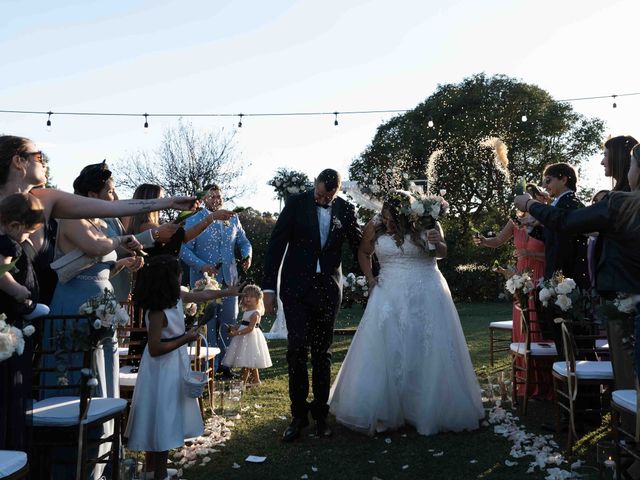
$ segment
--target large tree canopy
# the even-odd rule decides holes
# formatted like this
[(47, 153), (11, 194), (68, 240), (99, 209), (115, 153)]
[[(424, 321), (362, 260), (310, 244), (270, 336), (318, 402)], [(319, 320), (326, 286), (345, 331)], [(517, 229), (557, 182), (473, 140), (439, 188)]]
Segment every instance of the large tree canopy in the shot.
[(557, 162), (567, 162), (579, 168), (582, 162), (599, 149), (604, 123), (598, 119), (588, 119), (575, 112), (570, 104), (557, 102), (545, 91), (534, 85), (527, 84), (502, 75), (488, 77), (484, 74), (478, 74), (455, 84), (442, 85), (428, 98), (414, 109), (380, 126), (371, 144), (350, 166), (350, 177), (355, 180), (376, 180), (383, 185), (395, 182), (399, 177), (398, 173), (407, 172), (413, 178), (425, 178), (428, 158), (434, 151), (441, 151), (435, 170), (436, 177), (432, 190), (446, 189), (454, 215), (468, 216), (474, 212), (497, 209), (506, 214), (512, 201), (512, 185), (495, 169), (494, 153), (490, 148), (481, 146), (482, 141), (490, 137), (499, 137), (509, 148), (509, 172), (512, 179), (523, 177), (530, 181), (539, 181), (544, 165)]
[[(557, 162), (568, 162), (579, 170), (582, 163), (600, 148), (604, 125), (600, 119), (586, 118), (573, 110), (571, 104), (556, 102), (544, 89), (501, 75), (489, 77), (484, 74), (477, 74), (457, 84), (440, 85), (433, 94), (415, 108), (379, 126), (373, 141), (350, 166), (350, 178), (365, 184), (378, 183), (382, 188), (399, 188), (406, 174), (415, 179), (431, 178), (430, 190), (434, 193), (444, 188), (451, 207), (449, 218), (445, 221), (450, 243), (450, 266), (490, 261), (488, 252), (480, 252), (470, 247), (470, 231), (475, 227), (485, 230), (499, 228), (507, 218), (512, 207), (513, 185), (519, 177), (538, 183), (545, 165)], [(486, 145), (489, 137), (498, 137), (508, 146), (508, 167), (501, 172), (494, 150)], [(429, 176), (426, 171), (429, 157), (436, 158)]]

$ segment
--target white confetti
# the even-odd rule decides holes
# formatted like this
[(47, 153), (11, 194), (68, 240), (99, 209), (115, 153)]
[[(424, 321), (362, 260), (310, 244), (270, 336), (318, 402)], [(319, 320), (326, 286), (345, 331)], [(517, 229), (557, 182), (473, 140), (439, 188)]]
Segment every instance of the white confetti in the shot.
[(470, 460), (469, 464), (470, 463), (473, 464), (476, 464), (478, 461), (476, 459)]
[(303, 480), (304, 480), (308, 479), (308, 475), (307, 474), (303, 474), (300, 478)]
[(313, 472), (317, 472), (318, 470), (318, 468), (314, 466), (311, 467), (311, 468)]
[(409, 467), (409, 465), (403, 465), (402, 468), (402, 470), (407, 470)]
[(512, 467), (518, 464), (518, 462), (507, 460), (504, 462), (506, 466), (511, 467)]
[(392, 442), (393, 441), (389, 438), (385, 438), (385, 440), (384, 440), (386, 444), (391, 444)]
[(441, 452), (437, 452), (433, 454), (433, 457), (440, 457), (444, 455), (444, 451), (439, 451)]
[(238, 469), (242, 467), (238, 464), (234, 462), (233, 466), (232, 467), (232, 468), (237, 469)]

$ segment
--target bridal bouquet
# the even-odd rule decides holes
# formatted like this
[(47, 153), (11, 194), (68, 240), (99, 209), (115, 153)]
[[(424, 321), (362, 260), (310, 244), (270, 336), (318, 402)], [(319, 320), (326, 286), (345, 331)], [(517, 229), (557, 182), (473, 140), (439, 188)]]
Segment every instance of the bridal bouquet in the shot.
[(273, 187), (276, 193), (276, 197), (280, 200), (286, 200), (292, 194), (304, 192), (312, 188), (312, 184), (306, 174), (285, 168), (281, 168), (276, 171), (275, 176), (266, 183)]
[[(113, 292), (106, 288), (102, 294), (92, 297), (79, 307), (79, 313), (95, 317), (93, 324), (93, 328), (97, 330), (104, 329), (114, 329), (115, 327), (127, 325), (129, 321), (129, 317), (125, 309), (118, 302)], [(110, 332), (103, 332), (108, 335)]]
[(18, 355), (22, 355), (24, 350), (25, 342), (24, 337), (29, 337), (35, 332), (35, 328), (31, 325), (28, 325), (21, 329), (18, 328), (6, 323), (6, 314), (0, 314), (0, 361), (3, 361), (11, 357), (15, 353)]
[(449, 204), (444, 199), (442, 195), (429, 195), (417, 193), (412, 193), (408, 196), (408, 200), (402, 208), (401, 213), (407, 215), (419, 230), (426, 230), (434, 228), (436, 222), (448, 212)]

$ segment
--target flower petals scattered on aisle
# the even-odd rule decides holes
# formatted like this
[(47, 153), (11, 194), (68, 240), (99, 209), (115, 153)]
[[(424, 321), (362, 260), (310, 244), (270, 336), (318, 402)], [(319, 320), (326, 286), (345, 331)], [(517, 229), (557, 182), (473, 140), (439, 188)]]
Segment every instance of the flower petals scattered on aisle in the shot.
[[(567, 462), (558, 450), (559, 446), (553, 439), (553, 435), (537, 435), (527, 432), (519, 423), (519, 418), (503, 408), (499, 399), (488, 412), (488, 422), (492, 425), (495, 433), (504, 437), (513, 443), (510, 453), (511, 457), (516, 460), (505, 460), (505, 465), (510, 467), (518, 464), (518, 459), (523, 459), (532, 456), (534, 460), (529, 462), (527, 473), (532, 473), (539, 469), (547, 474), (544, 480), (560, 480), (572, 477), (572, 472), (558, 467)], [(569, 466), (570, 469), (581, 465), (579, 461)]]

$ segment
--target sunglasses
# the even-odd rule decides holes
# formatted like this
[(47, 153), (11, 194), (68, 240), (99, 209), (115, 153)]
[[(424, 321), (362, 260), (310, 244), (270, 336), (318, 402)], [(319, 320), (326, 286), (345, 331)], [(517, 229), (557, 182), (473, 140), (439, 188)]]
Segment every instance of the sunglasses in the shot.
[(558, 179), (562, 178), (562, 176), (555, 177), (551, 176), (543, 179), (543, 183), (544, 185), (548, 185), (552, 180), (557, 178)]
[(44, 161), (43, 152), (41, 151), (37, 151), (35, 152), (25, 152), (18, 155), (22, 158), (29, 159), (32, 157), (37, 162), (44, 165)]

